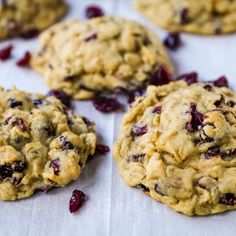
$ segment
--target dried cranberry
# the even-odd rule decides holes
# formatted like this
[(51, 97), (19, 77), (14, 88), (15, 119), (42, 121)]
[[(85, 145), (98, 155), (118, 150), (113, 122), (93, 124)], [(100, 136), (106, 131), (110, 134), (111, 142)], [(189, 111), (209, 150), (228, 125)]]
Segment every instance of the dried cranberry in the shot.
[(214, 105), (217, 107), (219, 107), (226, 102), (225, 101), (223, 94), (222, 96), (222, 93), (220, 99), (214, 102)]
[(97, 34), (95, 33), (85, 39), (84, 41), (87, 42), (97, 39)]
[(128, 162), (142, 162), (145, 156), (145, 154), (134, 154), (136, 155), (132, 155), (128, 156), (128, 160), (127, 158)]
[(177, 78), (177, 80), (183, 80), (187, 82), (189, 86), (190, 85), (194, 83), (197, 83), (198, 81), (198, 73), (196, 72), (190, 72), (192, 73), (187, 73), (182, 75)]
[(11, 108), (15, 108), (16, 107), (21, 106), (24, 104), (20, 101), (16, 100), (12, 98), (11, 98), (7, 100), (9, 101), (8, 102)]
[(93, 106), (98, 110), (102, 112), (107, 113), (118, 110), (122, 108), (122, 106), (120, 102), (114, 98), (102, 96), (96, 96), (93, 100)]
[(212, 85), (208, 84), (206, 84), (206, 86), (205, 84), (203, 88), (207, 90), (208, 91), (212, 91)]
[(97, 17), (100, 17), (104, 15), (104, 13), (102, 9), (98, 6), (94, 5), (90, 5), (92, 6), (88, 6), (86, 9), (86, 17), (89, 19)]
[(228, 87), (228, 81), (226, 77), (225, 76), (221, 76), (221, 77), (214, 81), (213, 84), (218, 87)]
[(150, 79), (150, 84), (153, 85), (159, 86), (164, 85), (170, 83), (173, 79), (171, 74), (167, 69), (165, 66), (162, 66), (158, 68), (153, 74)]
[(153, 113), (157, 114), (161, 114), (162, 110), (162, 106), (160, 105), (155, 107), (154, 106)]
[(69, 209), (71, 213), (77, 212), (84, 203), (86, 199), (86, 196), (82, 191), (78, 190), (74, 190), (70, 199), (69, 205)]
[(13, 126), (18, 126), (23, 132), (28, 131), (28, 128), (23, 120), (23, 119), (16, 117), (16, 118), (12, 123)]
[(144, 192), (148, 192), (151, 190), (149, 188), (142, 184), (137, 185), (136, 187)]
[(143, 135), (147, 133), (148, 129), (146, 125), (144, 126), (139, 126), (135, 125), (132, 129), (132, 133), (133, 137), (138, 137)]
[(9, 164), (7, 164), (0, 166), (0, 180), (4, 179), (8, 177), (12, 177), (13, 173), (16, 172), (21, 172), (25, 169), (26, 165), (21, 161), (17, 161), (11, 165)]
[(36, 106), (42, 105), (43, 103), (44, 102), (40, 99), (36, 99), (32, 100), (32, 103)]
[(49, 165), (49, 168), (53, 168), (54, 174), (58, 176), (60, 172), (60, 160), (61, 159), (57, 158), (53, 160), (52, 160)]
[(204, 115), (197, 111), (197, 106), (194, 102), (190, 103), (190, 109), (189, 113), (191, 114), (191, 121), (188, 121), (185, 126), (186, 130), (191, 133), (197, 131), (199, 126), (203, 123), (204, 119)]
[(235, 198), (234, 194), (230, 193), (227, 193), (225, 194), (220, 198), (219, 203), (226, 205), (228, 205), (232, 206), (236, 204), (236, 196)]
[(20, 34), (20, 37), (24, 39), (30, 39), (34, 38), (39, 34), (39, 30), (35, 29), (30, 29), (26, 31), (25, 31)]
[(28, 67), (29, 65), (29, 61), (30, 63), (31, 56), (30, 52), (26, 51), (28, 52), (25, 52), (24, 56), (19, 60), (18, 59), (17, 65), (21, 67)]
[(187, 8), (182, 8), (180, 11), (180, 18), (181, 24), (188, 24), (190, 21), (188, 15), (189, 12)]
[(229, 107), (234, 107), (236, 104), (234, 101), (231, 100), (226, 103)]
[(48, 96), (53, 96), (60, 100), (65, 106), (70, 107), (71, 101), (71, 97), (64, 92), (65, 91), (59, 90), (50, 90), (47, 95)]
[(168, 49), (175, 50), (180, 46), (181, 42), (180, 37), (178, 33), (169, 33), (167, 37), (165, 39), (163, 43), (164, 43), (164, 44)]
[(219, 147), (215, 147), (211, 148), (205, 153), (204, 154), (205, 159), (209, 160), (210, 159), (214, 157), (218, 157), (218, 156), (222, 158), (224, 161), (226, 158), (226, 161), (228, 157), (231, 157), (236, 155), (236, 149), (232, 149), (227, 151), (220, 151)]
[(96, 154), (102, 154), (103, 155), (107, 154), (110, 150), (111, 149), (107, 146), (102, 144), (96, 144)]
[(9, 59), (11, 56), (12, 51), (13, 47), (12, 45), (9, 45), (5, 47), (0, 49), (0, 60), (4, 61), (5, 60)]
[(65, 136), (60, 136), (59, 138), (61, 143), (62, 149), (65, 150), (70, 149), (74, 149), (74, 145), (69, 141), (67, 140)]

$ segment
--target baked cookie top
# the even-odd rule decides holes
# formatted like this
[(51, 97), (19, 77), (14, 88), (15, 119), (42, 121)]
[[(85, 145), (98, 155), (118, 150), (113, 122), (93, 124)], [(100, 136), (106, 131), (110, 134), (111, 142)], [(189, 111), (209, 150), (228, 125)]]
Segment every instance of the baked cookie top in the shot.
[(172, 69), (166, 51), (156, 35), (146, 28), (135, 22), (117, 18), (105, 17), (91, 19), (87, 21), (71, 20), (59, 23), (40, 35), (41, 50), (35, 53), (32, 59), (31, 64), (33, 68), (43, 75), (49, 87), (55, 89), (62, 89), (68, 94), (72, 96), (76, 99), (88, 99), (105, 90), (111, 92), (120, 87), (132, 90), (147, 84), (151, 75), (162, 66), (165, 66), (171, 73)]
[(62, 187), (74, 180), (76, 180), (85, 164), (88, 156), (94, 154), (96, 143), (96, 137), (93, 125), (84, 118), (76, 115), (72, 112), (66, 109), (60, 101), (54, 97), (46, 97), (42, 95), (22, 92), (15, 89), (6, 91), (0, 88), (0, 200), (14, 200), (28, 197), (39, 191), (45, 191), (52, 187)]
[(153, 198), (168, 205), (176, 211), (189, 215), (204, 215), (217, 213), (236, 208), (236, 105), (236, 94), (226, 87), (219, 88), (209, 84), (198, 83), (188, 86), (183, 80), (159, 87), (149, 86), (145, 97), (138, 97), (124, 118), (121, 132), (114, 145), (113, 153), (118, 165), (121, 176), (128, 185), (140, 188)]
[(50, 26), (65, 14), (67, 10), (67, 7), (64, 1), (65, 0), (6, 0), (0, 0), (0, 40), (17, 36), (27, 37)]
[(219, 34), (230, 33), (236, 31), (236, 0), (134, 0), (135, 5), (138, 10), (145, 15), (155, 22), (158, 26), (162, 27), (171, 31), (182, 31), (199, 34)]

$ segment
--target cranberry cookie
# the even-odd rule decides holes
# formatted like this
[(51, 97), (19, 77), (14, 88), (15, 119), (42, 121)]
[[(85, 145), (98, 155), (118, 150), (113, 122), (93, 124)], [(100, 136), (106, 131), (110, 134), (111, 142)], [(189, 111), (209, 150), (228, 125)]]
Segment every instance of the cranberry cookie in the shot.
[(89, 155), (93, 155), (95, 151), (96, 141), (96, 137), (93, 124), (89, 122), (85, 118), (77, 116), (70, 111), (65, 109), (64, 105), (56, 98), (51, 96), (47, 97), (37, 94), (32, 94), (19, 91), (14, 89), (5, 91), (0, 87), (0, 200), (14, 200), (28, 197), (39, 191), (45, 191), (53, 187), (63, 187), (72, 181), (77, 179), (80, 174), (81, 170), (85, 165)]
[(50, 26), (65, 14), (67, 10), (67, 7), (64, 0), (0, 0), (0, 40), (17, 36), (21, 36), (27, 38), (36, 35), (40, 31)]
[(163, 46), (154, 33), (137, 23), (132, 21), (116, 18), (106, 17), (92, 19), (87, 21), (72, 20), (59, 23), (40, 35), (41, 49), (33, 55), (31, 64), (34, 69), (43, 75), (49, 87), (53, 89), (62, 89), (68, 94), (76, 99), (90, 99), (95, 95), (104, 91), (114, 92), (118, 88), (123, 88), (131, 90), (146, 86), (149, 82), (151, 75), (163, 67), (171, 73), (172, 69), (166, 52)]
[(210, 84), (197, 83), (190, 85), (183, 81), (178, 81), (160, 87), (148, 86), (146, 97), (138, 97), (124, 118), (120, 134), (114, 145), (113, 153), (118, 165), (121, 176), (128, 185), (139, 188), (156, 200), (166, 204), (178, 212), (188, 215), (206, 215), (236, 209), (236, 94), (226, 87), (216, 87)]
[(182, 31), (199, 34), (221, 34), (235, 32), (236, 30), (236, 0), (134, 0), (136, 8), (142, 13), (148, 17), (155, 22), (158, 26), (162, 27), (171, 31)]

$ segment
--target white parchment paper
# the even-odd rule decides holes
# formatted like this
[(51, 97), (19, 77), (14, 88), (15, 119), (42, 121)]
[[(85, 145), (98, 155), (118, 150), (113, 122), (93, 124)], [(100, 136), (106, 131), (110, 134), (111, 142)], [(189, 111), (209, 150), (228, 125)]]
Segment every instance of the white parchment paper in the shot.
[[(149, 198), (138, 190), (127, 187), (120, 178), (115, 164), (111, 154), (98, 157), (90, 162), (84, 170), (78, 181), (62, 189), (57, 189), (45, 194), (39, 194), (28, 199), (14, 202), (0, 202), (0, 235), (9, 236), (14, 235), (31, 236), (45, 235), (68, 236), (73, 235), (88, 236), (92, 235), (97, 236), (119, 236), (128, 235), (132, 236), (143, 235), (206, 236), (213, 235), (218, 236), (235, 235), (236, 211), (208, 217), (198, 217), (190, 218), (174, 212), (167, 207)], [(205, 37), (182, 34), (183, 46), (176, 52), (170, 54), (175, 65), (177, 74), (195, 70), (199, 72), (201, 78), (207, 80), (213, 79), (225, 74), (229, 79), (231, 87), (236, 89), (236, 35), (209, 37)], [(15, 67), (16, 60), (22, 56), (26, 50), (34, 51), (38, 44), (37, 40), (25, 41), (18, 39), (10, 41), (14, 46), (13, 58), (9, 61), (0, 63), (0, 85), (9, 88), (13, 86), (28, 91), (46, 93), (48, 90), (41, 77), (31, 70)], [(148, 26), (158, 33), (162, 39), (166, 35), (165, 31), (159, 29), (153, 24), (136, 12), (132, 7), (131, 0), (99, 0), (95, 1), (83, 0), (68, 0), (71, 10), (67, 18), (73, 18), (84, 19), (84, 6), (94, 3), (98, 4), (105, 10), (106, 14), (120, 16), (136, 20)], [(111, 147), (114, 139), (118, 133), (123, 113), (105, 115), (98, 112), (93, 108), (90, 102), (74, 102), (76, 109), (76, 113), (84, 115), (95, 121), (97, 125), (97, 131), (102, 137), (101, 141)], [(75, 188), (81, 189), (90, 197), (78, 213), (73, 215), (69, 213), (68, 205), (71, 194)], [(0, 47), (4, 46), (8, 42), (2, 42)]]

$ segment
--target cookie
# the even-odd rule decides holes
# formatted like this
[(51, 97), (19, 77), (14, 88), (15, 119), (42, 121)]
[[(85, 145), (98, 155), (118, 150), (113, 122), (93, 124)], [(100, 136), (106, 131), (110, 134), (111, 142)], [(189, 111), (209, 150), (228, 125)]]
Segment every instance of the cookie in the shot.
[(47, 97), (39, 94), (26, 93), (15, 89), (6, 91), (0, 88), (0, 200), (15, 200), (28, 197), (39, 191), (46, 191), (53, 187), (63, 187), (72, 181), (77, 179), (86, 163), (88, 156), (94, 154), (96, 143), (96, 137), (93, 125), (84, 118), (76, 115), (72, 112), (65, 109), (64, 105), (57, 99), (51, 96)]
[(168, 30), (173, 31), (180, 32), (182, 31), (199, 34), (222, 34), (234, 32), (236, 31), (236, 0), (226, 0), (134, 0), (135, 6), (140, 12), (149, 18), (153, 21), (159, 26)]
[(113, 92), (119, 87), (131, 90), (146, 86), (152, 74), (163, 66), (172, 73), (172, 68), (165, 50), (163, 46), (154, 33), (137, 23), (132, 21), (117, 18), (105, 17), (92, 19), (87, 21), (71, 20), (60, 23), (41, 34), (40, 39), (41, 49), (33, 55), (31, 62), (32, 67), (44, 76), (48, 86), (53, 89), (62, 89), (68, 94), (76, 99), (89, 99), (93, 97), (97, 94), (105, 91), (109, 92)]
[(236, 209), (236, 94), (226, 87), (219, 88), (209, 84), (197, 83), (189, 86), (183, 81), (177, 81), (164, 86), (148, 86), (146, 96), (138, 97), (124, 118), (120, 134), (115, 143), (113, 151), (121, 176), (128, 185), (139, 188), (156, 200), (166, 204), (176, 211), (189, 215), (206, 215)]
[(67, 11), (67, 7), (64, 1), (65, 0), (6, 0), (0, 0), (0, 40), (18, 36), (29, 38), (34, 35), (38, 32), (43, 30), (49, 27), (64, 15)]

